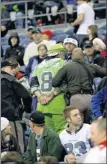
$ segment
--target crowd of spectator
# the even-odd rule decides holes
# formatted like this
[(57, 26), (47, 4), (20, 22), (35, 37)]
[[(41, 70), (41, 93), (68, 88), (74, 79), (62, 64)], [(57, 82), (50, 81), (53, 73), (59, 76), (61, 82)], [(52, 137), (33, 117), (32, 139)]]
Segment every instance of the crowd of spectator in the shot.
[[(76, 17), (76, 13), (75, 11), (77, 7), (77, 3), (76, 0), (59, 0), (41, 0), (39, 1), (34, 0), (27, 2), (27, 14), (25, 4), (24, 2), (16, 4), (9, 4), (5, 5), (5, 1), (2, 2), (4, 2), (1, 6), (1, 19), (11, 19), (7, 21), (8, 20), (1, 21), (2, 25), (8, 25), (9, 29), (21, 29), (25, 27), (25, 23), (26, 19), (23, 17), (28, 16), (27, 21), (28, 22), (26, 22), (29, 27), (31, 25), (36, 26), (40, 26), (58, 24), (64, 23), (66, 21), (65, 19), (65, 15), (63, 14), (56, 14), (59, 12), (63, 12), (67, 11), (67, 22), (69, 23), (73, 22)], [(98, 1), (96, 0), (92, 0), (94, 1), (89, 0), (88, 2), (92, 7), (94, 4), (98, 4)], [(96, 10), (96, 16), (97, 18), (100, 17), (100, 16)], [(99, 11), (102, 13), (101, 15), (106, 12), (104, 10)], [(42, 14), (47, 14), (47, 16), (42, 16)], [(41, 15), (39, 16), (41, 17), (35, 17), (34, 19), (34, 15), (37, 16)], [(104, 17), (103, 15), (102, 19)], [(84, 32), (86, 33), (85, 30)], [(10, 2), (9, 0), (8, 2)], [(50, 14), (52, 15), (49, 15)]]
[[(41, 30), (32, 26), (27, 29), (26, 34), (30, 41), (27, 47), (20, 46), (20, 35), (16, 32), (11, 32), (8, 40), (9, 48), (7, 48), (5, 53), (2, 57), (1, 64), (1, 138), (1, 163), (20, 164), (56, 164), (61, 163), (65, 164), (86, 163), (106, 163), (106, 157), (107, 141), (106, 136), (107, 100), (107, 50), (104, 41), (99, 38), (98, 33), (98, 29), (95, 23), (95, 16), (94, 11), (88, 3), (88, 0), (77, 0), (77, 18), (72, 22), (72, 26), (76, 27), (76, 31), (74, 28), (74, 34), (69, 36), (58, 42), (52, 40), (53, 32), (52, 30)], [(1, 37), (5, 37), (8, 31), (7, 26), (0, 26)]]

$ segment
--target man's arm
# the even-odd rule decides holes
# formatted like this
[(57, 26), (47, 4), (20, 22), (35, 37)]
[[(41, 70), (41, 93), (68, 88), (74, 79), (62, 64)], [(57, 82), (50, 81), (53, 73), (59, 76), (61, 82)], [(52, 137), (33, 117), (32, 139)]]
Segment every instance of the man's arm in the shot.
[(94, 70), (94, 76), (98, 77), (102, 77), (101, 78), (107, 75), (106, 68), (104, 68), (100, 66), (95, 64), (91, 64), (91, 66)]
[[(23, 156), (24, 162), (26, 164), (33, 164), (34, 162), (32, 158), (31, 149), (30, 145), (32, 144), (30, 142), (33, 142), (31, 141), (32, 137), (30, 136), (29, 142), (27, 147), (27, 149)], [(32, 135), (32, 134), (31, 133), (31, 135)], [(36, 157), (36, 154), (35, 155)]]
[(62, 159), (63, 151), (64, 150), (62, 145), (61, 144), (60, 140), (58, 136), (54, 137), (56, 136), (54, 136), (50, 138), (48, 144), (48, 151), (49, 149), (48, 155), (53, 156), (55, 156), (58, 160), (59, 161)]
[(52, 82), (52, 86), (55, 87), (60, 87), (62, 83), (66, 78), (66, 66), (64, 66), (64, 67), (60, 69), (53, 79)]
[[(101, 113), (101, 106), (100, 106), (104, 100), (105, 94), (107, 94), (107, 87), (103, 88), (100, 92), (97, 93), (96, 95), (93, 96), (91, 100), (91, 105), (92, 105), (92, 112), (94, 116), (96, 116), (98, 118), (99, 117), (102, 116), (102, 113)], [(104, 93), (106, 93), (104, 94)]]

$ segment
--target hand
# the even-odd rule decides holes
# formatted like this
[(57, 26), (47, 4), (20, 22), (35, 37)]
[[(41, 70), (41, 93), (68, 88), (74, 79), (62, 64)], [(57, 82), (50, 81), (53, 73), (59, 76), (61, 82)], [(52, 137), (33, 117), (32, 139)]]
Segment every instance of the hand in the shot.
[(101, 115), (99, 118), (98, 116), (98, 120), (102, 119), (103, 117)]
[(75, 154), (74, 156), (71, 152), (68, 156), (67, 154), (65, 158), (68, 164), (72, 164), (76, 163), (76, 159)]
[(52, 94), (50, 95), (46, 96), (48, 95), (42, 95), (39, 100), (40, 100), (40, 103), (43, 104), (48, 104), (52, 99), (54, 95)]
[(74, 27), (74, 23), (71, 23), (71, 26)]

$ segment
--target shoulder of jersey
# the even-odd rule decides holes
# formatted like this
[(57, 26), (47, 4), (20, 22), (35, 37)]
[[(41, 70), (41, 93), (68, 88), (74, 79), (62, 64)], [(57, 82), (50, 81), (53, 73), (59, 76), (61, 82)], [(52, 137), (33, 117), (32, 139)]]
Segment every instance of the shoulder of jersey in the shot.
[(68, 133), (65, 128), (59, 135), (60, 137), (67, 134)]
[(85, 124), (84, 122), (83, 127), (84, 128), (90, 128), (92, 126), (89, 124)]

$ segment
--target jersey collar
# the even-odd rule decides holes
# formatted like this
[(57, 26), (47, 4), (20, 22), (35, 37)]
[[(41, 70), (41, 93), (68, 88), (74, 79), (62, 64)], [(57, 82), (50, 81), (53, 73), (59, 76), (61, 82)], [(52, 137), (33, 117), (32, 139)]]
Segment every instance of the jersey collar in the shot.
[[(67, 124), (66, 127), (66, 131), (70, 134), (72, 134), (71, 130), (69, 126), (69, 124)], [(75, 132), (76, 133), (80, 131), (83, 126), (83, 122), (80, 126), (78, 126)]]

